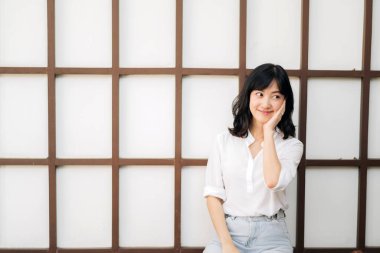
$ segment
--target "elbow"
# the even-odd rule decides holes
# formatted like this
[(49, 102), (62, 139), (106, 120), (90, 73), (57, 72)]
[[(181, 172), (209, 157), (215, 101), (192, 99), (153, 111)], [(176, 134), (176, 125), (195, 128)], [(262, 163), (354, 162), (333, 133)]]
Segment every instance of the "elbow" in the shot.
[(277, 186), (278, 182), (278, 180), (265, 180), (265, 183), (268, 189), (269, 188), (271, 190), (275, 188)]

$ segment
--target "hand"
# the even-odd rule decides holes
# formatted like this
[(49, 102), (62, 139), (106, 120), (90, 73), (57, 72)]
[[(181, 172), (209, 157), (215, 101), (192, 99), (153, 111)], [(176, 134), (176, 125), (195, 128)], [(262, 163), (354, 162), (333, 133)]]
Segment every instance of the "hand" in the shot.
[(280, 121), (282, 117), (285, 112), (286, 105), (286, 101), (285, 99), (283, 103), (281, 106), (278, 111), (276, 111), (272, 117), (268, 122), (264, 124), (263, 129), (264, 127), (264, 131), (273, 131), (277, 125)]
[(222, 253), (240, 253), (239, 251), (233, 243), (229, 243), (229, 244), (222, 245)]

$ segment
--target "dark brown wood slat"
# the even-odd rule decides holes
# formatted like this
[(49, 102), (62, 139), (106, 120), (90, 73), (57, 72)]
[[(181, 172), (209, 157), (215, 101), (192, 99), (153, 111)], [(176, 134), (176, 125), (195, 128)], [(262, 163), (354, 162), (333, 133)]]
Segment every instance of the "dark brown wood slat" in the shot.
[(368, 167), (380, 167), (380, 159), (371, 159), (367, 160), (367, 163)]
[(367, 247), (365, 248), (363, 253), (379, 253), (380, 251), (380, 247)]
[(296, 232), (296, 252), (303, 253), (304, 245), (304, 237), (305, 215), (305, 171), (306, 137), (307, 109), (307, 100), (308, 88), (307, 84), (308, 80), (308, 53), (309, 49), (308, 45), (309, 41), (309, 0), (302, 0), (301, 15), (301, 62), (300, 78), (299, 111), (299, 131), (298, 135), (300, 140), (304, 145), (304, 152), (300, 163), (298, 168), (297, 185), (297, 203)]
[(360, 160), (324, 160), (320, 159), (322, 160), (307, 160), (305, 161), (305, 165), (307, 168), (308, 169), (312, 169), (317, 166), (320, 167), (336, 167), (338, 168), (343, 166), (358, 167), (359, 167), (361, 163)]
[(209, 68), (185, 68), (182, 70), (182, 74), (185, 75), (239, 75), (239, 69), (227, 69)]
[(0, 249), (0, 253), (46, 253), (50, 252), (49, 249)]
[(240, 0), (240, 9), (239, 30), (239, 73), (238, 71), (239, 79), (239, 91), (241, 91), (244, 85), (247, 74), (246, 73), (246, 48), (247, 26), (247, 0)]
[(360, 161), (358, 187), (358, 202), (357, 235), (357, 248), (362, 250), (365, 248), (366, 222), (367, 175), (368, 162), (367, 164), (368, 156), (368, 132), (369, 110), (370, 83), (370, 79), (369, 75), (371, 62), (371, 49), (372, 27), (372, 0), (364, 1), (364, 29), (362, 57), (362, 66), (364, 74), (364, 78), (362, 78), (361, 93), (360, 129)]
[(0, 67), (0, 74), (47, 74), (48, 71), (47, 68), (35, 67)]
[(160, 166), (161, 165), (165, 166), (168, 165), (174, 165), (175, 163), (175, 159), (130, 159), (120, 158), (119, 161), (119, 165), (122, 166), (126, 166), (143, 165), (147, 166), (154, 165)]
[(182, 76), (183, 46), (183, 0), (176, 0), (176, 32), (175, 65), (175, 144), (175, 151), (174, 168), (175, 166), (174, 198), (174, 251), (172, 252), (180, 253), (181, 249), (181, 188), (182, 166), (181, 162), (182, 150)]
[(324, 78), (322, 77), (335, 78), (359, 78), (364, 76), (364, 72), (362, 71), (358, 71), (354, 70), (350, 71), (340, 70), (308, 70), (307, 76), (310, 77), (317, 77)]
[(57, 251), (57, 253), (113, 253), (115, 252), (111, 249), (90, 249), (92, 248), (86, 249), (66, 249), (58, 248)]
[(355, 248), (311, 248), (305, 248), (304, 251), (304, 253), (352, 253), (353, 250), (355, 250)]
[(48, 146), (49, 158), (48, 156), (49, 164), (49, 253), (55, 253), (57, 248), (57, 222), (56, 177), (56, 168), (55, 164), (56, 154), (56, 105), (55, 68), (55, 0), (47, 0), (47, 26), (48, 50), (48, 67), (47, 71), (48, 75)]
[(185, 247), (181, 249), (181, 253), (202, 253), (204, 249), (205, 248), (187, 248)]
[(49, 165), (49, 159), (33, 159), (15, 158), (1, 158), (0, 161), (0, 165), (39, 165)]
[(56, 159), (56, 165), (62, 166), (67, 165), (112, 165), (112, 159), (81, 159), (77, 158), (79, 159)]
[(185, 166), (206, 166), (207, 164), (207, 159), (182, 159), (182, 165)]
[(173, 75), (176, 73), (176, 69), (174, 68), (120, 68), (119, 73), (120, 71), (120, 75)]
[(85, 75), (83, 74), (90, 75), (111, 75), (113, 72), (112, 68), (70, 68), (66, 67), (64, 68), (57, 68), (55, 69), (55, 73), (58, 75), (63, 75), (67, 74), (74, 75)]
[(380, 76), (380, 71), (370, 71), (369, 74), (370, 77), (373, 78), (379, 78)]
[(119, 253), (173, 253), (177, 251), (173, 248), (120, 248), (119, 251)]
[(112, 251), (117, 252), (119, 248), (119, 56), (120, 52), (119, 47), (119, 0), (112, 0)]

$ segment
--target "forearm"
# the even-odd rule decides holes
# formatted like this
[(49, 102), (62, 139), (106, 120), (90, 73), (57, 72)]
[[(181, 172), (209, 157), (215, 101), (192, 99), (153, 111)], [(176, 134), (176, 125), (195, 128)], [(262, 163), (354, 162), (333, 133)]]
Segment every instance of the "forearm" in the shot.
[(273, 137), (273, 132), (271, 131), (264, 131), (264, 136), (263, 159), (263, 172), (264, 178), (266, 185), (270, 188), (272, 188), (276, 186), (278, 182), (281, 170), (281, 165), (279, 160), (277, 154)]
[(225, 216), (222, 205), (222, 200), (212, 196), (208, 196), (207, 199), (207, 205), (212, 222), (219, 238), (222, 244), (222, 245), (233, 244), (232, 239), (228, 231), (228, 229), (225, 220)]

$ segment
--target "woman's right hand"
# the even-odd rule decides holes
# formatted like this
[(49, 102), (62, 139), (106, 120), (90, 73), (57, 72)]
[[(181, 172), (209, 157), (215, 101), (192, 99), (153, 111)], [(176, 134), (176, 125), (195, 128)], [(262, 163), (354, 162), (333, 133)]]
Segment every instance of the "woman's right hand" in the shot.
[(222, 245), (222, 252), (225, 253), (240, 253), (239, 251), (233, 243), (227, 243), (229, 244)]

